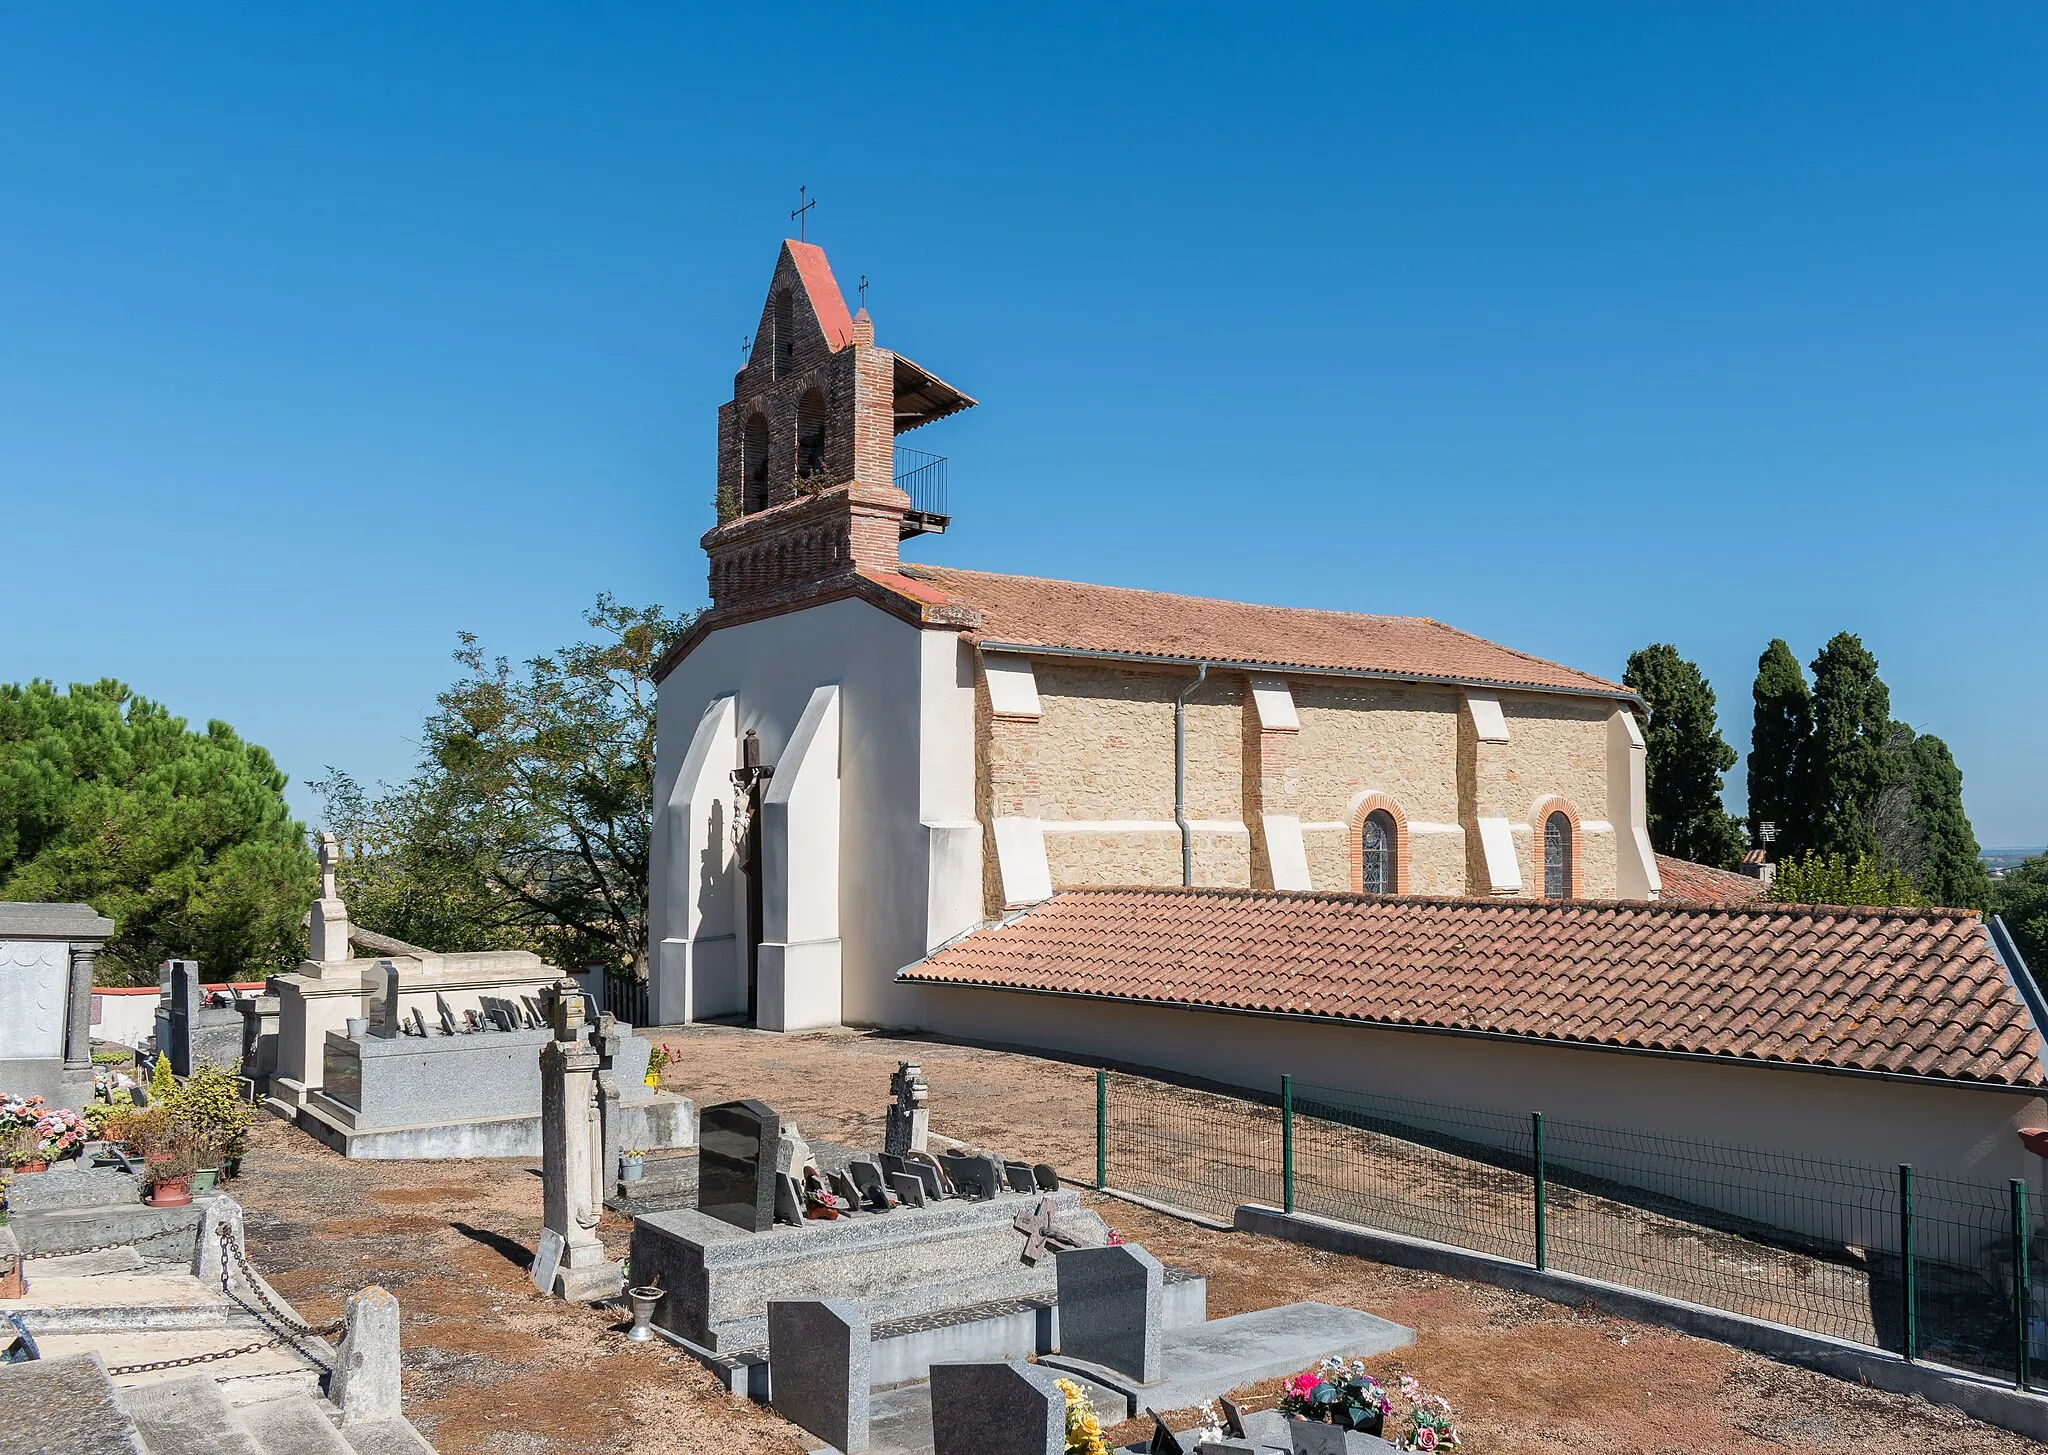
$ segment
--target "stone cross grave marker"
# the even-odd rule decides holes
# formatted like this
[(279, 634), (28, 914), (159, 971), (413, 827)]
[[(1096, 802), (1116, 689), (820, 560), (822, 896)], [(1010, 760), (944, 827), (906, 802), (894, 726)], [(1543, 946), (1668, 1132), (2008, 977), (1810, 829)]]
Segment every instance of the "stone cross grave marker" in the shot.
[(1056, 1261), (1062, 1353), (1099, 1364), (1146, 1384), (1158, 1383), (1163, 1374), (1162, 1339), (1163, 1269), (1159, 1261), (1139, 1246), (1127, 1244), (1108, 1247), (1062, 1250)]
[(1053, 1218), (1050, 1204), (1042, 1199), (1029, 1214), (1019, 1213), (1013, 1220), (1013, 1227), (1027, 1236), (1021, 1260), (1028, 1265), (1035, 1266), (1038, 1261), (1049, 1254), (1063, 1251), (1074, 1245), (1053, 1234)]
[(751, 1232), (767, 1232), (774, 1224), (776, 1162), (781, 1122), (772, 1108), (757, 1100), (747, 1099), (706, 1106), (699, 1115), (699, 1168), (698, 1211)]
[(599, 1106), (594, 1091), (600, 1055), (589, 1043), (580, 1000), (564, 997), (558, 1004), (553, 1038), (541, 1050), (542, 1112), (541, 1119), (544, 1228), (559, 1233), (563, 1247), (549, 1291), (571, 1300), (588, 1300), (616, 1295), (621, 1283), (619, 1264), (609, 1259), (595, 1231), (601, 1215), (605, 1191)]
[(891, 1103), (886, 1117), (884, 1150), (897, 1155), (926, 1151), (928, 1142), (929, 1088), (917, 1063), (901, 1062), (891, 1081)]

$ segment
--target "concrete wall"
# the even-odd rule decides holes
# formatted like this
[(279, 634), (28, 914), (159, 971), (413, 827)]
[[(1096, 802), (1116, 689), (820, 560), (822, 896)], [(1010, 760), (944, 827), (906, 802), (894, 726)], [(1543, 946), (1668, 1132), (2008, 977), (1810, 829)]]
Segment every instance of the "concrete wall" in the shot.
[[(1416, 1033), (1369, 1027), (966, 988), (932, 987), (925, 1028), (958, 1037), (1157, 1068), (1275, 1095), (1284, 1073), (1307, 1085), (1492, 1110), (1520, 1119), (1540, 1110), (1548, 1120), (1776, 1150), (1886, 1169), (1907, 1161), (1922, 1173), (1998, 1184), (2024, 1176), (2041, 1189), (2040, 1161), (2023, 1151), (2015, 1131), (2048, 1118), (2048, 1103), (2036, 1096), (1730, 1064), (1703, 1063), (1543, 1044)], [(1801, 1173), (1765, 1161), (1748, 1184), (1732, 1175), (1721, 1207), (1753, 1216), (1761, 1191), (1796, 1230), (1886, 1245), (1893, 1228), (1878, 1203), (1874, 1221), (1851, 1228), (1813, 1204), (1814, 1225), (1797, 1228)], [(1673, 1148), (1666, 1170), (1697, 1201), (1701, 1190), (1681, 1148)], [(1580, 1143), (1554, 1128), (1549, 1157), (1564, 1166)]]
[[(675, 791), (691, 744), (714, 698), (733, 699), (729, 756), (710, 767), (721, 774), (737, 766), (741, 740), (750, 727), (758, 734), (764, 763), (780, 762), (817, 687), (838, 685), (840, 1019), (853, 1024), (911, 1024), (921, 1015), (921, 992), (896, 984), (893, 972), (979, 920), (979, 830), (973, 830), (973, 665), (952, 630), (926, 632), (859, 600), (844, 600), (712, 631), (660, 685), (655, 794), (657, 860), (651, 917), (656, 1020), (671, 1023), (685, 998), (677, 977), (688, 974), (689, 903), (671, 859), (677, 842), (702, 842), (709, 834), (677, 824), (675, 815), (692, 813), (692, 795)], [(730, 877), (733, 933), (745, 944), (743, 878)], [(719, 812), (730, 814), (729, 788)]]

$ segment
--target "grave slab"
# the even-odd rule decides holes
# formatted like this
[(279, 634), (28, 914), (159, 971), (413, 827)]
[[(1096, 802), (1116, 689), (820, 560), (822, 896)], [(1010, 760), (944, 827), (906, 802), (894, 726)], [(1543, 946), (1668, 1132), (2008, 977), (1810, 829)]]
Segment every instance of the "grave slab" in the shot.
[(1117, 1371), (1061, 1354), (1043, 1355), (1042, 1364), (1075, 1371), (1130, 1397), (1134, 1408), (1174, 1409), (1194, 1405), (1246, 1384), (1297, 1372), (1326, 1357), (1370, 1358), (1413, 1343), (1414, 1330), (1356, 1309), (1305, 1301), (1236, 1315), (1192, 1327), (1170, 1328), (1162, 1332), (1162, 1380), (1146, 1386)]

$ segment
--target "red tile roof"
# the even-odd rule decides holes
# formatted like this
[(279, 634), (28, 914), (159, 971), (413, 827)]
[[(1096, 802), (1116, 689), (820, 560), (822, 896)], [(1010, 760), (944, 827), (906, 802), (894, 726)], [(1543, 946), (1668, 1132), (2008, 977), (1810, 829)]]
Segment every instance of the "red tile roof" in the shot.
[(1760, 879), (1657, 853), (1655, 859), (1662, 887), (1661, 899), (1665, 902), (1715, 903), (1756, 901), (1763, 897), (1765, 888)]
[(1433, 620), (1251, 604), (1116, 587), (907, 564), (903, 573), (931, 583), (981, 614), (977, 638), (984, 643), (1087, 651), (1173, 660), (1308, 669), (1632, 697), (1618, 684), (1495, 644)]
[(831, 349), (835, 352), (852, 342), (853, 328), (842, 294), (821, 247), (796, 240), (785, 240), (815, 313)]
[(1175, 888), (1068, 890), (1000, 926), (980, 930), (901, 972), (905, 981), (1054, 992), (1451, 1030), (2018, 1087), (2043, 1088), (2042, 1039), (1975, 914), (1959, 911), (1637, 903), (1450, 900)]

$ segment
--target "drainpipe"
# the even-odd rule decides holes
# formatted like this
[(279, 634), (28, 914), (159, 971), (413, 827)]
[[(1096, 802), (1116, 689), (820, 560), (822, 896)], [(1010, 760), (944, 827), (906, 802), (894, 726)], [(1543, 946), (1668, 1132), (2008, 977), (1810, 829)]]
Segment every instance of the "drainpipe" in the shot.
[(1192, 886), (1192, 832), (1186, 813), (1185, 790), (1185, 710), (1188, 700), (1205, 682), (1210, 663), (1204, 661), (1199, 664), (1197, 677), (1175, 699), (1175, 820), (1180, 830), (1183, 880), (1183, 887)]

